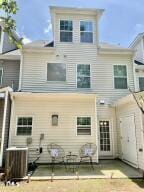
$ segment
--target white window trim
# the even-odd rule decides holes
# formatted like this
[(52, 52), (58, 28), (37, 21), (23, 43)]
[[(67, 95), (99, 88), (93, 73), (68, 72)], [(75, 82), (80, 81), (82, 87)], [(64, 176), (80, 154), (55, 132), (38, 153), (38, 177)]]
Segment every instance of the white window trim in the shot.
[[(59, 41), (60, 43), (64, 43), (68, 44), (66, 43), (72, 44), (74, 40), (73, 37), (74, 39), (74, 27), (73, 29), (74, 24), (73, 26), (74, 21), (71, 19), (59, 19)], [(60, 41), (60, 31), (61, 33), (60, 26), (60, 21), (72, 21), (72, 28), (73, 30), (72, 31), (68, 31), (62, 30), (64, 32), (72, 32), (72, 42), (66, 42)]]
[[(128, 90), (129, 86), (129, 79), (128, 72), (128, 68), (127, 64), (113, 64), (112, 68), (113, 67), (112, 71), (113, 73), (113, 89), (116, 90)], [(125, 89), (116, 89), (115, 87), (115, 83), (114, 78), (115, 80), (114, 71), (114, 66), (126, 66), (127, 78), (127, 88)]]
[[(76, 136), (79, 137), (92, 137), (93, 136), (92, 131), (93, 131), (92, 128), (93, 121), (92, 120), (92, 116), (84, 115), (78, 115), (80, 116), (76, 116)], [(85, 118), (89, 117), (91, 120), (91, 134), (89, 135), (78, 135), (77, 132), (77, 119), (78, 117), (83, 118), (87, 117)]]
[[(79, 23), (79, 43), (86, 44), (94, 44), (94, 21), (90, 20), (80, 20)], [(93, 41), (91, 42), (81, 42), (81, 32), (91, 32), (93, 35)], [(80, 28), (81, 25), (80, 24), (82, 21), (87, 22), (91, 22), (92, 24), (93, 31), (92, 32), (90, 31), (81, 31)]]
[(2, 71), (2, 75), (0, 79), (0, 87), (3, 83), (3, 68), (1, 66), (0, 69)]
[[(76, 88), (80, 90), (84, 90), (84, 89), (86, 90), (89, 89), (87, 90), (91, 89), (92, 85), (92, 75), (91, 64), (83, 63), (77, 63), (76, 66)], [(78, 88), (77, 85), (77, 66), (80, 65), (90, 65), (90, 87), (88, 88)]]
[[(67, 83), (67, 64), (63, 62), (48, 62), (46, 65), (46, 82), (48, 83), (52, 83), (52, 84), (56, 83), (63, 84)], [(49, 81), (47, 78), (48, 69), (48, 65), (49, 63), (56, 64), (65, 64), (66, 68), (66, 80), (64, 81)]]
[[(32, 115), (17, 115), (16, 118), (16, 124), (15, 128), (16, 126), (15, 132), (15, 136), (18, 137), (23, 137), (27, 138), (28, 137), (32, 137), (33, 135), (34, 119), (34, 116)], [(18, 118), (32, 118), (32, 128), (31, 135), (17, 135), (17, 128)]]

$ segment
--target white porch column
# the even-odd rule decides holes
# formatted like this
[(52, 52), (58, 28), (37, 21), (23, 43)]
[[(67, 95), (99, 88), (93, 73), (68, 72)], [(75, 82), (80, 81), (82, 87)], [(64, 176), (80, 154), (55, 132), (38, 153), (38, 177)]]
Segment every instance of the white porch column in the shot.
[(4, 107), (3, 117), (2, 130), (1, 144), (0, 159), (0, 167), (2, 167), (3, 153), (4, 144), (5, 132), (6, 121), (7, 111), (8, 96), (8, 91), (5, 92)]

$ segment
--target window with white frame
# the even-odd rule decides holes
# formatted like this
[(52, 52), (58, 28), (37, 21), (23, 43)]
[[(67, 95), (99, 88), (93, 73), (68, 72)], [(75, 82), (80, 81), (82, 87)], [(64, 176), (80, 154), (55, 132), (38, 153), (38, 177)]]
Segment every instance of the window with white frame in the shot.
[(93, 22), (91, 21), (80, 21), (80, 42), (85, 43), (93, 43)]
[(2, 84), (3, 72), (3, 68), (0, 68), (0, 87)]
[(127, 89), (127, 70), (126, 65), (114, 65), (114, 88), (117, 89)]
[(60, 63), (48, 63), (47, 66), (47, 81), (66, 81), (66, 64)]
[(60, 42), (72, 42), (73, 40), (73, 22), (69, 20), (60, 20)]
[(144, 90), (144, 77), (139, 77), (139, 90), (142, 91)]
[(32, 134), (32, 124), (33, 120), (32, 117), (18, 117), (17, 120), (17, 135), (20, 136), (28, 136)]
[(88, 64), (77, 64), (77, 88), (89, 88), (91, 87), (91, 83), (90, 70), (90, 65)]
[(77, 135), (91, 135), (91, 117), (77, 117)]

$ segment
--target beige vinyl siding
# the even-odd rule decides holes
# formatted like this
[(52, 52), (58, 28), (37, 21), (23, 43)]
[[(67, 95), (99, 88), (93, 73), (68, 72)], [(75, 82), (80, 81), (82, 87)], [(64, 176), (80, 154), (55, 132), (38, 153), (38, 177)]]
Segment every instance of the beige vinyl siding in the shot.
[(2, 84), (1, 87), (5, 87), (10, 86), (11, 88), (13, 83), (13, 86), (14, 91), (17, 90), (18, 90), (19, 81), (19, 77), (20, 63), (19, 61), (6, 60), (4, 61), (0, 61), (0, 68), (4, 69), (3, 70)]
[(142, 114), (140, 110), (137, 106), (135, 102), (135, 101), (131, 102), (130, 102), (124, 105), (119, 106), (116, 108), (117, 120), (117, 124), (118, 140), (118, 146), (119, 156), (121, 159), (122, 153), (121, 149), (120, 132), (120, 118), (123, 117), (131, 115), (134, 115), (135, 120), (136, 132), (136, 140), (137, 146), (138, 162), (139, 168), (144, 169), (144, 163), (143, 152), (140, 152), (139, 149), (143, 148), (143, 135), (142, 118)]
[(136, 52), (135, 53), (135, 59), (141, 62), (144, 62), (144, 42), (142, 37), (136, 44), (137, 45), (133, 46), (133, 48)]
[[(133, 80), (133, 76), (132, 61), (130, 56), (115, 55), (111, 55), (105, 56), (107, 55), (96, 56), (95, 51), (91, 52), (92, 55), (89, 54), (89, 51), (85, 52), (82, 52), (75, 48), (66, 48), (61, 56), (57, 58), (54, 54), (38, 53), (24, 53), (23, 63), (22, 82), (22, 91), (45, 92), (72, 92), (76, 91), (81, 92), (85, 91), (86, 92), (95, 92), (101, 97), (106, 98), (110, 102), (116, 101), (118, 99), (128, 94), (129, 92), (127, 89), (125, 90), (114, 89), (113, 74), (113, 65), (127, 65), (128, 80), (128, 84), (131, 89), (133, 89), (134, 84)], [(91, 64), (91, 89), (76, 89), (76, 64)], [(47, 82), (47, 63), (66, 63), (66, 76), (67, 82)], [(63, 55), (67, 55), (67, 58), (64, 58)]]
[[(33, 160), (35, 155), (36, 155), (36, 150), (39, 146), (39, 138), (41, 133), (44, 133), (44, 139), (42, 142), (42, 146), (44, 151), (39, 161), (45, 163), (49, 161), (49, 158), (47, 150), (47, 145), (52, 142), (54, 142), (62, 146), (67, 154), (70, 151), (75, 154), (78, 154), (81, 146), (87, 142), (91, 142), (96, 143), (96, 117), (95, 110), (94, 99), (87, 97), (87, 98), (71, 96), (58, 97), (60, 96), (50, 97), (45, 98), (42, 97), (38, 98), (30, 97), (26, 99), (24, 98), (16, 98), (13, 103), (12, 113), (11, 120), (11, 132), (9, 146), (17, 146), (22, 147), (26, 146), (26, 136), (16, 136), (16, 120), (18, 116), (33, 116), (32, 141), (32, 145), (29, 146), (30, 152), (30, 161)], [(77, 116), (87, 116), (92, 118), (92, 126), (91, 124), (92, 136), (77, 136), (76, 134)], [(54, 114), (58, 114), (59, 118), (58, 126), (51, 126), (51, 116)], [(30, 151), (34, 147), (35, 151)]]

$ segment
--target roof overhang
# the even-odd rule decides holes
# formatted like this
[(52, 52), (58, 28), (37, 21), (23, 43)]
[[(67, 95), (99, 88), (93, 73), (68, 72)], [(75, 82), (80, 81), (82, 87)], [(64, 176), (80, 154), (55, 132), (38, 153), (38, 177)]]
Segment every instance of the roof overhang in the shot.
[(14, 51), (10, 51), (6, 53), (0, 54), (0, 59), (7, 60), (20, 60), (21, 56), (20, 50), (12, 50)]
[(86, 15), (95, 15), (102, 16), (102, 15), (104, 11), (104, 9), (98, 9), (90, 8), (86, 8), (70, 7), (63, 7), (53, 6), (48, 7), (50, 8), (51, 15), (54, 13), (66, 13), (71, 14), (72, 12), (72, 14), (76, 13)]
[(22, 52), (29, 52), (42, 53), (49, 53), (47, 52), (51, 53), (55, 51), (57, 49), (54, 47), (23, 47), (22, 50)]
[(101, 54), (115, 54), (130, 55), (134, 55), (135, 51), (130, 49), (120, 49), (116, 48), (118, 49), (103, 48), (98, 48), (98, 53)]
[(128, 95), (124, 97), (123, 97), (112, 104), (112, 106), (117, 107), (121, 105), (124, 105), (131, 102), (135, 102), (135, 101), (132, 94), (131, 94), (129, 95)]
[(40, 98), (47, 99), (59, 99), (57, 98), (62, 99), (70, 98), (81, 99), (96, 99), (96, 94), (91, 93), (93, 94), (77, 93), (40, 93), (24, 92), (11, 92), (11, 96), (14, 100), (16, 98), (20, 98), (24, 99), (22, 98), (28, 99), (32, 98), (33, 99), (40, 99), (38, 98), (42, 99)]

